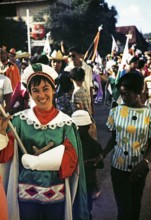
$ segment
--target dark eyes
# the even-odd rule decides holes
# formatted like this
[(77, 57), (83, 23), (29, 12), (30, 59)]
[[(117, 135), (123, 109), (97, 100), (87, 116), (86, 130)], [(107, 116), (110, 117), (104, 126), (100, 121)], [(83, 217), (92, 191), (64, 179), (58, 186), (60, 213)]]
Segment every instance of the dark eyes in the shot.
[[(32, 92), (37, 93), (40, 91), (37, 89), (32, 89)], [(43, 91), (48, 91), (50, 89), (48, 88), (43, 88)]]
[(120, 91), (121, 96), (129, 96), (130, 95), (129, 92), (123, 92), (125, 93), (121, 92)]

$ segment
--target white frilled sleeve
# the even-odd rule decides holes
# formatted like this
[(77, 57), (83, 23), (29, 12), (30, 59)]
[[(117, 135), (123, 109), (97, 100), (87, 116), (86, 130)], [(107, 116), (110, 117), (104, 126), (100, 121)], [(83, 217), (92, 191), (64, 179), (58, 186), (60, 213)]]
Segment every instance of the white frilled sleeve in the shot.
[(60, 168), (64, 152), (65, 148), (65, 146), (64, 145), (60, 145), (56, 147), (43, 153), (38, 156), (36, 156), (28, 154), (24, 154), (22, 157), (22, 163), (24, 167), (24, 168), (33, 170), (46, 171), (58, 171)]

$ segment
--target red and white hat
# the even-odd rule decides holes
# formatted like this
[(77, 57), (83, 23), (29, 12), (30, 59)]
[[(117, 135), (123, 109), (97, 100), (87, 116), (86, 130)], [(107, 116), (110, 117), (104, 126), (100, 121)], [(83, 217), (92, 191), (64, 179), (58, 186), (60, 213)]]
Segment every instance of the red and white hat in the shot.
[(21, 82), (25, 83), (27, 86), (28, 88), (28, 85), (31, 79), (35, 76), (39, 75), (44, 76), (50, 80), (54, 86), (55, 88), (55, 80), (58, 76), (58, 73), (51, 67), (47, 65), (39, 63), (35, 63), (37, 64), (29, 65), (24, 71), (24, 72), (21, 77)]

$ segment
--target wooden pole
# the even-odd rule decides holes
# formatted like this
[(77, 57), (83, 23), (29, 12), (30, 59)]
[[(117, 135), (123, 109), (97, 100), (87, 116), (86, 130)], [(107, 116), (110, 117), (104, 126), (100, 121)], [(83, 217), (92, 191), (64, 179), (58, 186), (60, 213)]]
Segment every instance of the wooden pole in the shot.
[[(26, 154), (24, 153), (28, 153), (27, 152), (22, 142), (15, 129), (10, 120), (9, 119), (8, 125), (9, 123), (9, 126), (13, 133), (18, 144), (19, 145), (22, 152), (22, 153)], [(8, 116), (3, 108), (1, 104), (0, 105), (0, 110), (4, 118), (7, 118)]]
[(30, 34), (30, 24), (29, 13), (29, 9), (26, 10), (27, 22), (27, 33), (28, 47), (28, 53), (31, 54), (31, 47)]

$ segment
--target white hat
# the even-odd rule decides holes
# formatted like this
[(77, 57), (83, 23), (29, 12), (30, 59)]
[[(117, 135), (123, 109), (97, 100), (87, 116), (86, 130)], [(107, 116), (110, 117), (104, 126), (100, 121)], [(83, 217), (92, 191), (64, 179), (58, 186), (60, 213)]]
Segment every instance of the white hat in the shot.
[(21, 77), (21, 81), (27, 85), (27, 87), (30, 81), (34, 76), (39, 75), (44, 76), (50, 80), (55, 87), (55, 80), (58, 76), (58, 73), (51, 67), (47, 65), (39, 63), (35, 63), (37, 64), (29, 65), (24, 71), (24, 72)]
[(92, 121), (88, 112), (84, 110), (78, 110), (74, 112), (71, 117), (73, 121), (74, 121), (77, 126), (83, 126), (88, 125), (92, 123)]

